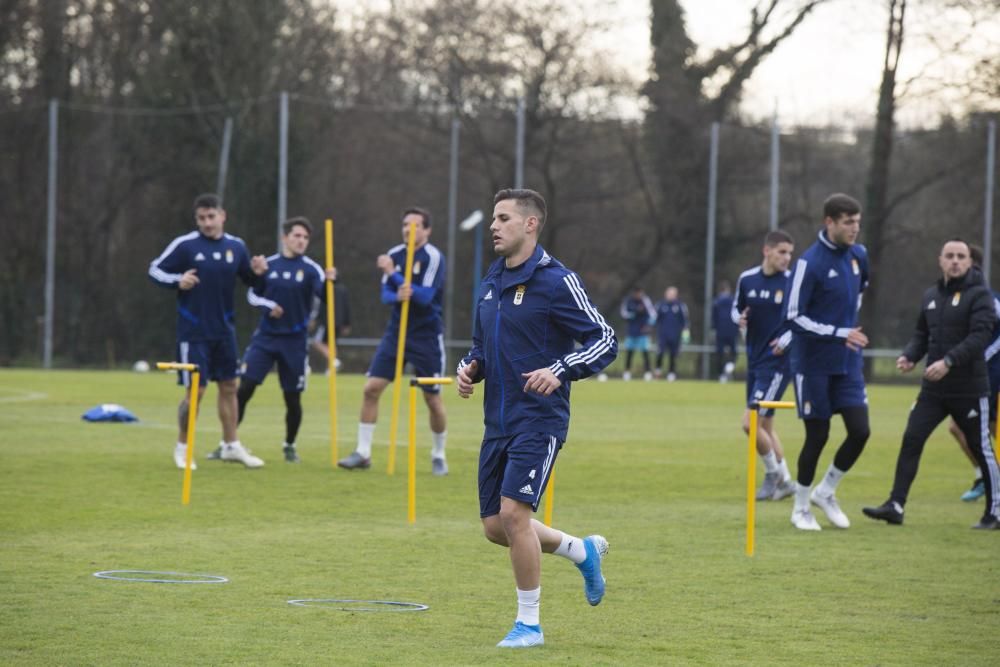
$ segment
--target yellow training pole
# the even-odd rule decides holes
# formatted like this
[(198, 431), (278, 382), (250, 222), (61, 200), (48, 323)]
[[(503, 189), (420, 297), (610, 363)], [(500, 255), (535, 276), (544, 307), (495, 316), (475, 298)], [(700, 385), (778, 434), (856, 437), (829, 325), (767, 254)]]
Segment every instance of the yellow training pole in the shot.
[(748, 444), (747, 508), (746, 555), (752, 557), (754, 553), (755, 503), (756, 448), (757, 444), (758, 426), (759, 416), (757, 412), (761, 409), (792, 409), (797, 405), (793, 402), (781, 401), (761, 401), (750, 405)]
[(546, 493), (546, 505), (544, 515), (544, 524), (550, 528), (552, 524), (552, 520), (554, 499), (554, 489), (555, 483), (554, 466), (550, 472)]
[(416, 385), (411, 384), (409, 391), (408, 449), (408, 522), (414, 525), (416, 518), (416, 421), (417, 389)]
[[(401, 393), (401, 382), (404, 360), (406, 334), (408, 324), (409, 298), (401, 303), (400, 321), (398, 334), (397, 351), (394, 380), (392, 409), (390, 427), (390, 439), (387, 474), (394, 475), (398, 424), (398, 415)], [(415, 247), (416, 221), (411, 221), (408, 229), (407, 242), (407, 250), (403, 286), (408, 288), (411, 284)]]
[(752, 407), (749, 418), (747, 485), (747, 514), (746, 543), (745, 552), (747, 556), (752, 557), (754, 552), (755, 504), (755, 489), (756, 455), (758, 428), (758, 407)]
[(198, 397), (200, 381), (200, 373), (197, 365), (171, 362), (157, 362), (157, 368), (161, 370), (178, 370), (191, 372), (191, 385), (189, 393), (189, 409), (186, 442), (186, 457), (182, 488), (182, 504), (187, 506), (190, 502), (190, 497), (192, 478), (192, 467), (198, 406)]
[[(325, 284), (327, 308), (326, 319), (326, 327), (329, 342), (328, 347), (329, 360), (328, 365), (328, 380), (331, 464), (335, 468), (338, 460), (337, 425), (336, 361), (337, 357), (335, 320), (335, 292), (333, 282), (326, 279)], [(326, 269), (333, 268), (334, 247), (333, 234), (333, 219), (325, 219), (325, 233)]]
[(408, 523), (415, 524), (416, 516), (416, 415), (417, 395), (417, 387), (428, 385), (448, 385), (453, 383), (453, 379), (449, 377), (419, 377), (410, 379), (409, 407), (408, 416)]
[(997, 415), (998, 417), (995, 423), (994, 444), (995, 459), (1000, 460), (1000, 393), (998, 393), (997, 400)]

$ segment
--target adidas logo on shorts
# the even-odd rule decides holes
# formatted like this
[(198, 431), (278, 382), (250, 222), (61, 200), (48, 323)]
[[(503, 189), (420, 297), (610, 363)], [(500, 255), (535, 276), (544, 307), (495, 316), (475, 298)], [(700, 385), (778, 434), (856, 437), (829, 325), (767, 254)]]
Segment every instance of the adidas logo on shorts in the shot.
[(519, 492), (525, 494), (532, 494), (534, 493), (530, 484), (527, 484), (520, 489)]

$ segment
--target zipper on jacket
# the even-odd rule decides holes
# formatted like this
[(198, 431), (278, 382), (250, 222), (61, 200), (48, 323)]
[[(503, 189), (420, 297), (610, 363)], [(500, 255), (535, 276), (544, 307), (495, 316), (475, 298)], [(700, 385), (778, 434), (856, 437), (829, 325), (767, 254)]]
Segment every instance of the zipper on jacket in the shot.
[(504, 379), (500, 370), (500, 347), (499, 343), (500, 333), (500, 321), (501, 315), (502, 293), (498, 287), (497, 312), (496, 317), (494, 343), (495, 353), (495, 357), (497, 361), (500, 393), (500, 398), (499, 419), (501, 430), (505, 435), (506, 431), (504, 417), (504, 406), (505, 400)]

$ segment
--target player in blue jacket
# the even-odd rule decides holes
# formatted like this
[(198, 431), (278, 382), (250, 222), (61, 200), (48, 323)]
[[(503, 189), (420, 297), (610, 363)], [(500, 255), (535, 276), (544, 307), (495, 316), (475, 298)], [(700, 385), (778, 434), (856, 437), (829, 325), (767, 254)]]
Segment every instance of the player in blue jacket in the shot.
[[(743, 417), (743, 431), (749, 433), (750, 406), (757, 401), (780, 401), (791, 378), (789, 356), (785, 351), (792, 337), (785, 325), (784, 304), (789, 292), (789, 266), (794, 248), (794, 240), (785, 232), (776, 229), (765, 236), (762, 263), (741, 273), (737, 284), (730, 319), (745, 330), (748, 365), (746, 388), (747, 409)], [(794, 486), (780, 440), (774, 426), (775, 409), (759, 409), (757, 451), (765, 466), (765, 479), (755, 495), (757, 500), (780, 500), (794, 493)]]
[(282, 252), (267, 258), (268, 266), (264, 285), (248, 289), (248, 302), (262, 311), (258, 326), (244, 354), (238, 393), (238, 419), (242, 424), (247, 404), (276, 363), (286, 409), (286, 435), (283, 452), (286, 462), (300, 462), (295, 443), (302, 418), (301, 392), (306, 388), (307, 371), (308, 330), (315, 300), (325, 302), (325, 281), (336, 277), (335, 269), (326, 270), (305, 255), (313, 228), (305, 217), (295, 217), (283, 222)]
[[(368, 378), (364, 387), (356, 450), (338, 462), (338, 466), (348, 469), (366, 469), (370, 467), (372, 440), (377, 419), (379, 397), (394, 379), (402, 303), (410, 300), (403, 362), (411, 364), (417, 376), (442, 376), (445, 356), (443, 333), (442, 308), (445, 280), (445, 259), (443, 253), (429, 242), (431, 231), (431, 217), (429, 211), (414, 206), (404, 212), (402, 220), (403, 242), (377, 258), (376, 264), (382, 272), (381, 301), (392, 306), (392, 314), (367, 373)], [(431, 455), (432, 473), (438, 476), (446, 475), (448, 471), (445, 455), (446, 435), (446, 413), (438, 384), (421, 386), (428, 409), (433, 442)], [(415, 250), (411, 286), (405, 287), (406, 244), (411, 220), (416, 222)]]
[[(833, 495), (842, 477), (854, 464), (862, 452), (870, 434), (867, 399), (863, 375), (861, 350), (868, 345), (868, 339), (857, 324), (862, 294), (868, 283), (868, 259), (864, 247), (856, 242), (860, 230), (861, 208), (855, 199), (840, 193), (827, 197), (823, 207), (824, 227), (815, 243), (795, 263), (787, 307), (787, 324), (795, 334), (795, 341), (791, 348), (791, 369), (794, 374), (798, 414), (805, 424), (806, 437), (798, 462), (797, 485), (791, 521), (800, 530), (821, 530), (810, 509), (809, 501), (821, 508), (835, 527), (846, 528), (851, 524)], [(847, 435), (821, 482), (809, 493), (820, 455), (829, 437), (830, 420), (834, 413), (841, 413)]]
[(717, 374), (720, 382), (726, 382), (732, 377), (738, 352), (737, 340), (739, 333), (738, 325), (732, 320), (731, 315), (734, 299), (731, 286), (728, 281), (722, 281), (719, 286), (718, 293), (712, 304), (711, 317), (711, 326), (715, 332), (716, 362)]
[(687, 305), (679, 299), (679, 292), (677, 286), (668, 286), (665, 291), (663, 300), (656, 304), (656, 326), (658, 337), (658, 353), (656, 363), (657, 374), (662, 375), (662, 364), (664, 355), (669, 354), (667, 381), (672, 382), (677, 379), (676, 368), (676, 359), (679, 354), (682, 343), (686, 344), (690, 337), (689, 329), (690, 323)]
[(656, 311), (650, 299), (640, 287), (634, 287), (622, 302), (620, 308), (620, 315), (626, 323), (626, 338), (624, 344), (624, 348), (626, 352), (623, 380), (627, 381), (631, 380), (631, 367), (634, 352), (639, 351), (642, 355), (644, 371), (644, 380), (649, 381), (653, 379), (649, 355), (649, 341), (648, 330), (656, 322)]
[[(180, 362), (198, 364), (201, 373), (198, 397), (199, 405), (209, 380), (218, 383), (218, 408), (223, 434), (221, 459), (241, 462), (248, 467), (260, 467), (264, 462), (246, 450), (238, 439), (237, 365), (238, 355), (234, 324), (233, 294), (237, 277), (249, 286), (256, 285), (268, 266), (263, 256), (250, 257), (243, 240), (225, 233), (226, 214), (217, 195), (204, 193), (194, 201), (194, 215), (198, 230), (175, 238), (150, 265), (148, 273), (154, 283), (177, 292), (177, 358)], [(185, 468), (188, 404), (188, 396), (186, 391), (178, 410), (179, 434), (173, 457), (178, 468)], [(186, 386), (190, 384), (190, 373), (181, 372), (178, 382)]]
[(501, 256), (490, 268), (481, 285), (474, 320), (473, 347), (458, 365), (457, 387), (460, 397), (469, 398), (478, 382), (485, 381), (484, 402), (485, 432), (480, 454), (479, 473), (480, 513), (486, 539), (509, 549), (517, 589), (518, 613), (513, 629), (497, 646), (517, 648), (544, 644), (539, 618), (541, 552), (552, 553), (572, 560), (583, 574), (587, 601), (594, 606), (602, 600), (605, 584), (600, 565), (609, 545), (599, 534), (582, 539), (548, 527), (532, 518), (547, 485), (555, 458), (568, 434), (570, 383), (602, 371), (618, 354), (615, 333), (589, 299), (579, 277), (538, 246), (538, 235), (545, 222), (545, 201), (535, 190), (507, 190), (496, 193), (491, 230), (494, 251)]

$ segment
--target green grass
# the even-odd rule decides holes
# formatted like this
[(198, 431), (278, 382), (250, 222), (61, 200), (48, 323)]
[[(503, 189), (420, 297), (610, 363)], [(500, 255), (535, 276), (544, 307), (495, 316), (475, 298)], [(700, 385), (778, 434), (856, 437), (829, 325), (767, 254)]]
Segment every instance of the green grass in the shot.
[[(578, 572), (564, 559), (544, 557), (542, 619), (548, 645), (526, 656), (493, 648), (512, 623), (517, 606), (507, 554), (481, 537), (475, 479), (481, 424), (481, 400), (462, 401), (448, 391), (450, 476), (431, 477), (425, 413), (421, 404), (417, 524), (406, 525), (405, 432), (402, 427), (397, 475), (385, 475), (389, 395), (384, 396), (372, 471), (359, 474), (330, 469), (324, 378), (312, 378), (300, 444), (302, 465), (282, 463), (283, 409), (273, 377), (257, 392), (240, 436), (268, 464), (261, 470), (202, 460), (194, 478), (192, 505), (180, 505), (181, 477), (171, 459), (178, 388), (162, 373), (0, 371), (0, 664), (51, 665), (400, 664), (445, 665), (553, 663), (623, 665), (996, 665), (1000, 617), (1000, 535), (969, 530), (983, 509), (957, 500), (972, 478), (968, 464), (942, 428), (929, 442), (901, 529), (867, 521), (859, 507), (886, 499), (905, 416), (916, 391), (908, 387), (871, 388), (873, 439), (837, 494), (853, 523), (851, 530), (803, 534), (789, 527), (790, 502), (758, 504), (757, 555), (743, 556), (746, 443), (739, 429), (742, 389), (738, 384), (587, 382), (575, 387), (571, 437), (557, 461), (555, 525), (579, 536), (598, 531), (610, 539), (607, 597), (596, 609), (586, 605)], [(104, 581), (91, 575), (107, 568), (213, 573), (230, 577), (230, 584), (191, 586)], [(352, 613), (287, 605), (294, 598), (385, 599), (426, 603), (431, 610), (418, 613)], [(362, 378), (340, 377), (340, 454), (352, 450)], [(85, 424), (78, 417), (99, 402), (120, 402), (142, 417), (140, 425)], [(213, 388), (205, 401), (197, 447), (199, 458), (219, 441)], [(778, 423), (793, 462), (801, 445), (801, 425), (784, 413)], [(832, 445), (821, 459), (821, 472), (832, 458)]]

